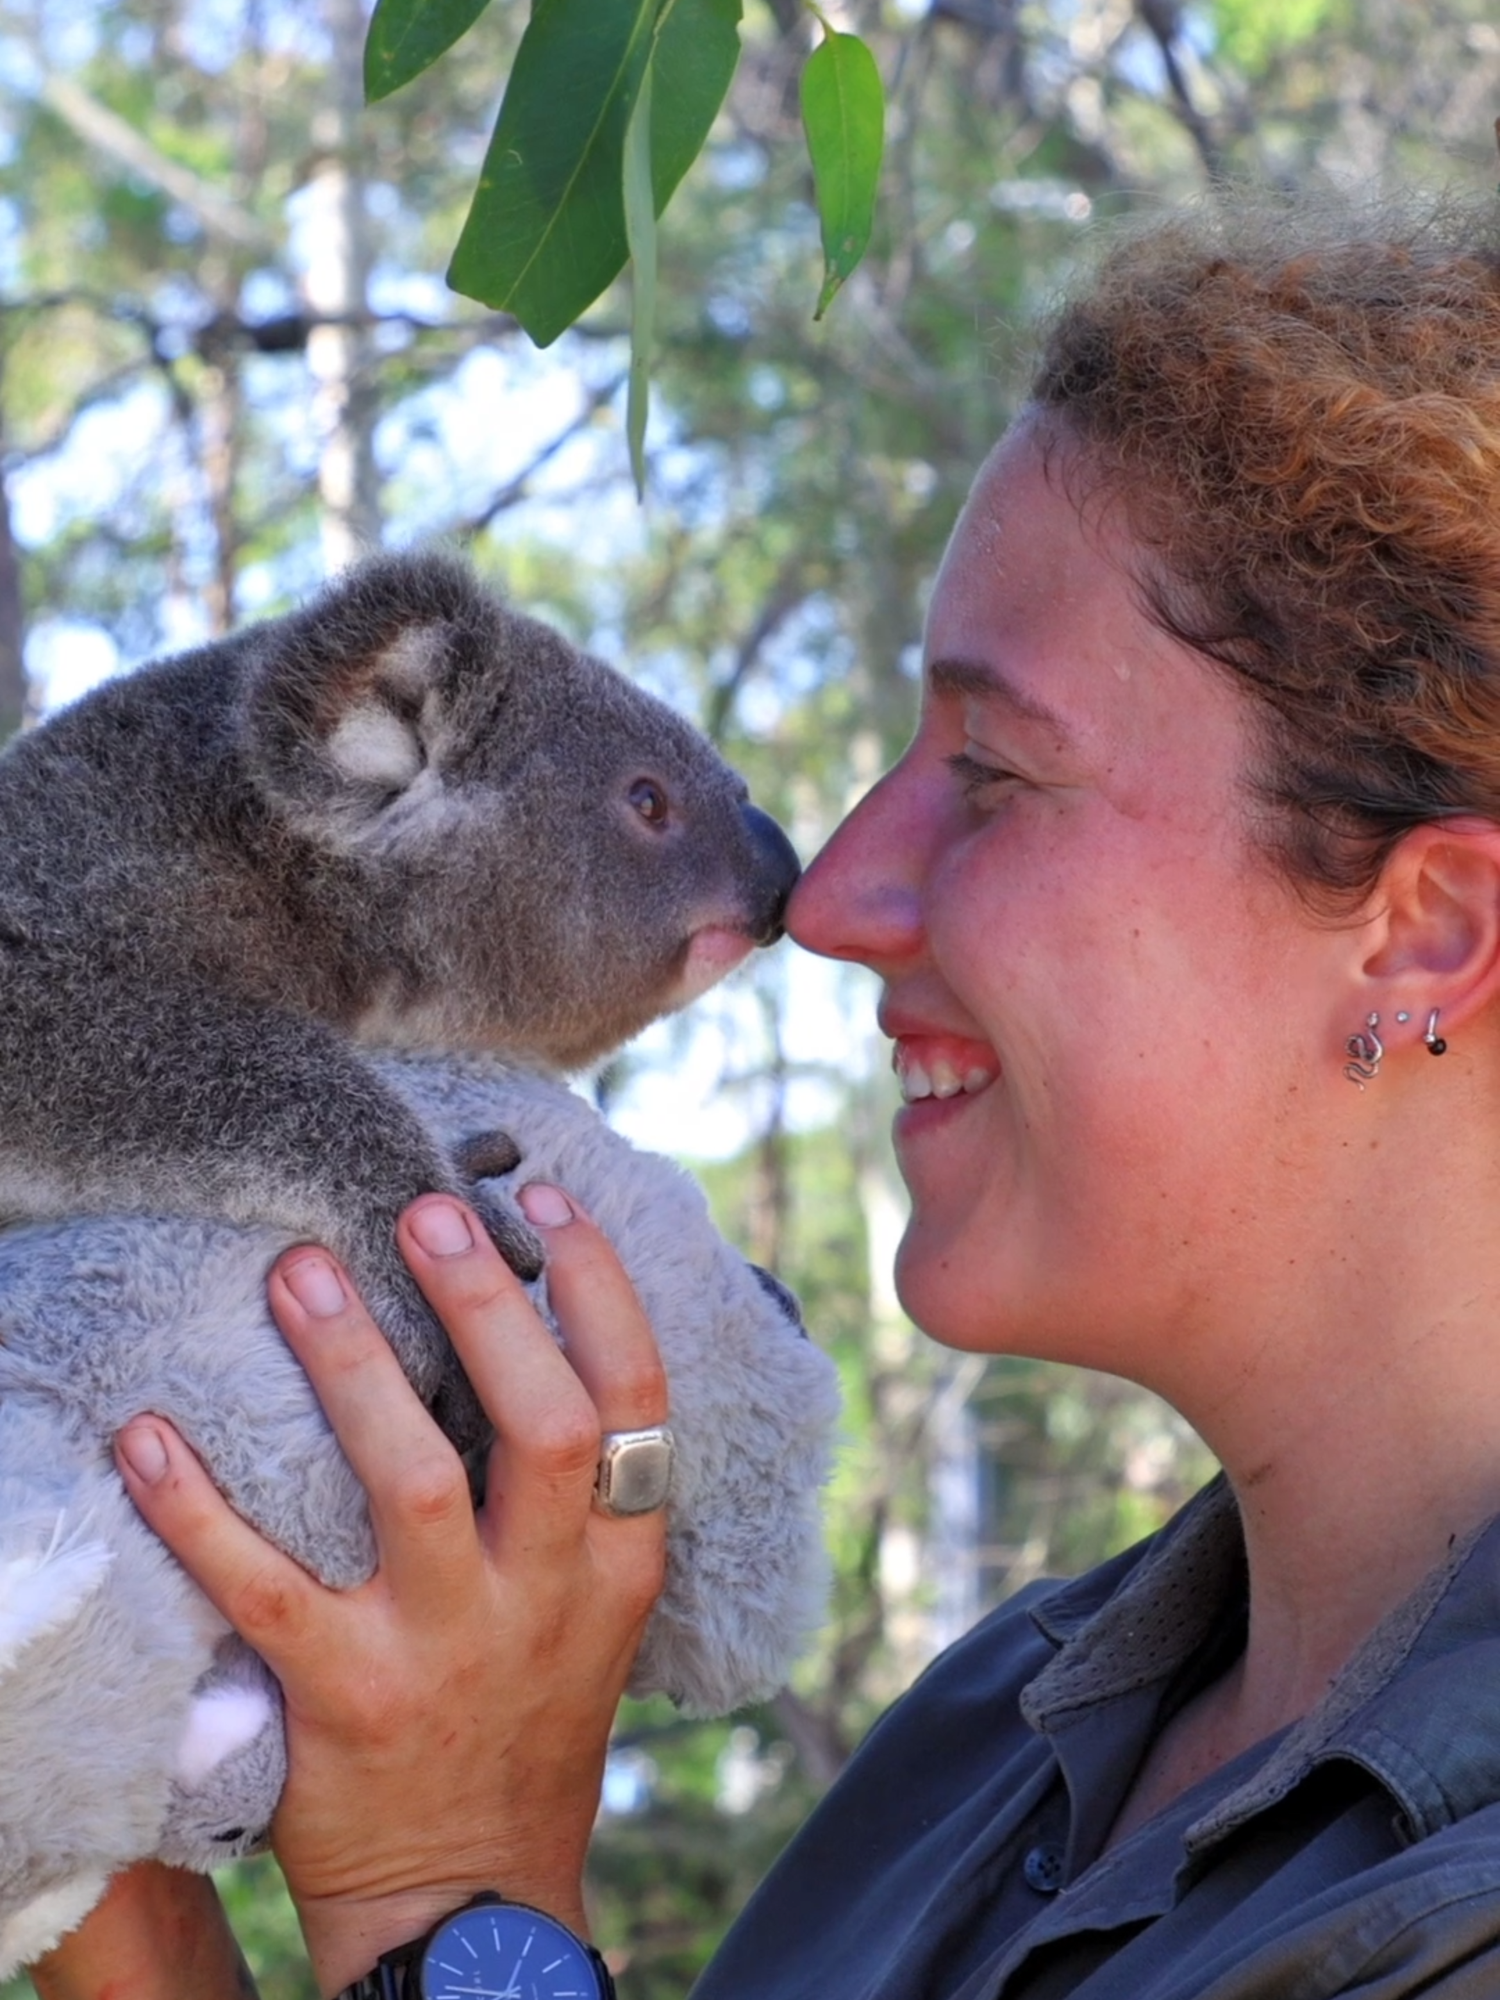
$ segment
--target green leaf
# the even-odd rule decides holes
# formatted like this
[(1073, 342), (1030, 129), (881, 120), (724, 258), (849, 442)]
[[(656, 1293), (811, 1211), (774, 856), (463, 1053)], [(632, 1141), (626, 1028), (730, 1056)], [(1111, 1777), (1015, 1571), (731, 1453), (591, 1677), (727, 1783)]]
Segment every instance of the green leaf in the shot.
[(447, 277), (455, 290), (515, 316), (539, 347), (548, 345), (596, 299), (622, 269), (629, 254), (623, 191), (625, 134), (648, 67), (655, 73), (649, 141), (653, 206), (658, 217), (704, 143), (734, 74), (742, 0), (538, 0), (521, 42), (477, 189)]
[(825, 38), (806, 63), (801, 80), (801, 109), (814, 175), (825, 263), (825, 276), (814, 317), (820, 319), (838, 290), (860, 261), (870, 238), (883, 148), (884, 96), (878, 69), (870, 50), (856, 35), (825, 30)]
[(489, 0), (377, 0), (364, 49), (364, 89), (367, 103), (373, 103), (393, 93), (430, 66), (467, 32), (483, 11)]
[(649, 369), (656, 308), (657, 272), (657, 229), (652, 176), (651, 137), (654, 69), (648, 64), (626, 131), (623, 161), (623, 205), (632, 276), (631, 356), (627, 408), (627, 434), (632, 472), (639, 500), (644, 500), (645, 486), (644, 442), (649, 408)]
[(703, 148), (734, 76), (740, 50), (738, 31), (743, 9), (742, 0), (663, 0), (651, 62), (655, 75), (652, 122), (652, 177), (657, 217), (663, 213), (676, 188)]

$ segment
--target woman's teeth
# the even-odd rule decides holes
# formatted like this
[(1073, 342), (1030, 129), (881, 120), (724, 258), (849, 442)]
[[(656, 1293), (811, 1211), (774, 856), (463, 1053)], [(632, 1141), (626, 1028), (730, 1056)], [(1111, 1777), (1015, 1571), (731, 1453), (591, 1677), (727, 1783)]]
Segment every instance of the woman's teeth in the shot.
[(894, 1062), (904, 1102), (910, 1103), (932, 1097), (945, 1100), (959, 1094), (974, 1094), (984, 1089), (993, 1079), (993, 1071), (974, 1064), (961, 1073), (956, 1065), (944, 1058), (930, 1058), (925, 1062), (912, 1059), (902, 1060), (897, 1051)]

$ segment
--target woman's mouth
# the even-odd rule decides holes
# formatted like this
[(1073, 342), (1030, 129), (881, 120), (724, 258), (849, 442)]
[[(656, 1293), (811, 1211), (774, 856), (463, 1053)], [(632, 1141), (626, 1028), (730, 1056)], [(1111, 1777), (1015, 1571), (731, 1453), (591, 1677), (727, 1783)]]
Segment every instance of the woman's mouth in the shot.
[(931, 1099), (941, 1100), (982, 1092), (999, 1074), (999, 1063), (993, 1052), (981, 1044), (936, 1037), (901, 1037), (892, 1045), (892, 1065), (900, 1085), (903, 1102), (910, 1104)]

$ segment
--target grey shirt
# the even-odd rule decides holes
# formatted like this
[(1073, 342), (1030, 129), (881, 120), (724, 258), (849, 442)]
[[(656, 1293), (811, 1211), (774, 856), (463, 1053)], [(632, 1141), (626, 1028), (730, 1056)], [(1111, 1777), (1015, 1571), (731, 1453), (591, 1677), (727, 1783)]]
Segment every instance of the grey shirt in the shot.
[(1215, 1773), (1109, 1852), (1099, 1852), (1149, 1742), (1168, 1716), (1230, 1664), (1244, 1643), (1245, 1571), (1238, 1513), (1226, 1485), (1217, 1480), (1153, 1539), (1072, 1583), (1034, 1586), (1002, 1607), (938, 1660), (877, 1727), (758, 1892), (694, 1990), (694, 2000), (1212, 2000), (1500, 1999), (1500, 1522), (1469, 1540), (1374, 1634), (1307, 1718)]

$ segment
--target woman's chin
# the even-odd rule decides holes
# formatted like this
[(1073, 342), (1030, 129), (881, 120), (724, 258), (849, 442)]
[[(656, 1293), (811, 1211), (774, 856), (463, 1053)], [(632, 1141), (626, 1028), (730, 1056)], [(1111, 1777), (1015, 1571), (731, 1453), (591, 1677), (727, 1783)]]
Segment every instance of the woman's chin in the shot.
[(895, 1256), (894, 1273), (896, 1294), (905, 1313), (927, 1336), (942, 1345), (961, 1350), (1004, 1352), (1004, 1334), (989, 1290), (975, 1283), (973, 1257), (967, 1256), (952, 1232), (945, 1231), (924, 1219), (919, 1208), (914, 1208)]

